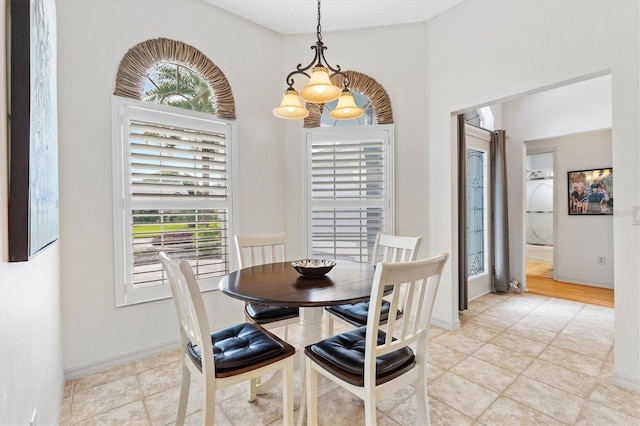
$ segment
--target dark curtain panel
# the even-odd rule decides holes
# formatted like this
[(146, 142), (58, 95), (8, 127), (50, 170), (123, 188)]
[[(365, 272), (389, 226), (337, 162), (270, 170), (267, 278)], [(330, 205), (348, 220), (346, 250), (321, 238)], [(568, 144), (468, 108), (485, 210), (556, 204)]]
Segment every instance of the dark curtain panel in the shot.
[(467, 230), (466, 210), (467, 206), (466, 197), (466, 135), (464, 114), (459, 114), (458, 117), (458, 216), (458, 267), (459, 311), (467, 310), (468, 304), (467, 252), (466, 254), (467, 238)]
[(509, 288), (510, 275), (509, 264), (509, 250), (507, 186), (506, 153), (505, 149), (506, 139), (506, 134), (504, 130), (499, 130), (492, 133), (491, 149), (492, 177), (492, 197), (494, 218), (493, 221), (493, 247), (494, 269), (494, 283), (495, 291), (500, 292), (507, 292)]

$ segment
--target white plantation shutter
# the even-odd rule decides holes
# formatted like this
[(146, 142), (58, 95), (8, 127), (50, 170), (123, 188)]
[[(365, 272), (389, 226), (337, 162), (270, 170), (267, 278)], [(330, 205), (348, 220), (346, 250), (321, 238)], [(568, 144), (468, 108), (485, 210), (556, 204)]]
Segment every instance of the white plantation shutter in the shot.
[(225, 199), (227, 194), (226, 157), (226, 135), (202, 131), (192, 131), (178, 130), (166, 125), (140, 122), (132, 120), (130, 124), (130, 136), (132, 191), (134, 199), (143, 199), (147, 197), (169, 196), (176, 199), (186, 195), (192, 198), (212, 198)]
[(211, 115), (157, 105), (114, 98), (114, 113), (120, 117), (118, 132), (122, 137), (114, 146), (114, 169), (118, 169), (114, 197), (119, 212), (116, 216), (116, 267), (119, 277), (125, 282), (119, 284), (116, 291), (118, 306), (169, 297), (170, 293), (157, 252), (163, 250), (175, 259), (188, 259), (203, 291), (216, 288), (218, 278), (229, 272), (229, 252), (232, 200), (231, 193), (230, 152), (231, 124), (222, 121)]
[(393, 135), (391, 126), (368, 126), (345, 128), (323, 128), (309, 131), (306, 136), (306, 177), (307, 211), (307, 246), (309, 256), (367, 262), (377, 234), (381, 232), (391, 233), (393, 229)]

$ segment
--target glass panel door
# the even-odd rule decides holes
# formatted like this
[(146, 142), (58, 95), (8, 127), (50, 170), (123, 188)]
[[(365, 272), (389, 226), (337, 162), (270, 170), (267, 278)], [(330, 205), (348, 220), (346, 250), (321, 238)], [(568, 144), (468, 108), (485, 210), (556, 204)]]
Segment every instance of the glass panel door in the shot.
[(487, 193), (486, 180), (486, 161), (487, 153), (473, 148), (467, 148), (467, 273), (469, 278), (474, 277), (486, 271), (486, 240), (487, 242), (485, 220), (487, 207), (486, 198)]
[(471, 126), (467, 124), (466, 129), (466, 219), (466, 245), (467, 279), (467, 297), (469, 301), (493, 291), (493, 269), (491, 253), (491, 237), (492, 233), (490, 187), (491, 183), (490, 154), (491, 134), (487, 130)]

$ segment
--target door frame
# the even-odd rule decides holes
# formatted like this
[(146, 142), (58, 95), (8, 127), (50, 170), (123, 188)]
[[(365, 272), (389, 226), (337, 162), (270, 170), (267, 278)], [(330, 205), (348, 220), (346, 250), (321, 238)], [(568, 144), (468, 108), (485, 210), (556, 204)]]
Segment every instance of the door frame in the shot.
[[(471, 301), (491, 292), (494, 290), (494, 281), (493, 228), (492, 177), (492, 166), (491, 162), (492, 154), (491, 136), (493, 131), (469, 123), (465, 123), (465, 159), (467, 148), (474, 148), (473, 144), (469, 144), (468, 135), (483, 142), (487, 145), (482, 147), (476, 145), (475, 149), (481, 150), (485, 151), (485, 200), (486, 204), (484, 217), (485, 225), (485, 269), (484, 273), (472, 278), (467, 277), (467, 301)], [(475, 280), (475, 291), (471, 291), (471, 284)], [(467, 250), (465, 245), (464, 252), (466, 257)], [(464, 197), (467, 195), (465, 190)]]
[[(552, 260), (553, 264), (552, 275), (552, 279), (557, 280), (557, 275), (558, 253), (557, 249), (558, 221), (558, 207), (559, 193), (557, 185), (557, 155), (555, 147), (549, 148), (537, 147), (529, 148), (526, 144), (532, 144), (541, 140), (533, 140), (523, 141), (525, 160), (523, 164), (523, 173), (525, 173), (525, 177), (522, 182), (522, 193), (526, 194), (526, 157), (529, 155), (534, 155), (547, 153), (551, 153), (553, 158), (553, 180), (553, 223), (552, 227), (553, 235), (553, 256)], [(525, 204), (522, 210), (523, 234), (522, 242), (523, 246), (524, 270), (522, 281), (522, 287), (523, 291), (527, 291), (527, 275), (526, 271), (527, 255), (526, 220), (526, 199)]]

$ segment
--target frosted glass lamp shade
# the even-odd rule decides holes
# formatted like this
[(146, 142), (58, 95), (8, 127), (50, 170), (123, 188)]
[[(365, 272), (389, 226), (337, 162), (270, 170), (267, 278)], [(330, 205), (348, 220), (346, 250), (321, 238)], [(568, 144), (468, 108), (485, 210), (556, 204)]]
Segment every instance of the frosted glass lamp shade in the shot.
[(334, 119), (341, 120), (354, 119), (359, 117), (364, 114), (364, 110), (356, 105), (354, 99), (353, 94), (348, 90), (343, 90), (341, 95), (338, 101), (336, 108), (332, 110), (329, 114), (330, 117)]
[(341, 92), (340, 88), (332, 84), (330, 80), (327, 68), (322, 66), (314, 67), (308, 84), (300, 92), (300, 97), (307, 102), (314, 103), (326, 103), (339, 98)]
[(294, 90), (289, 89), (285, 91), (281, 105), (274, 109), (273, 113), (276, 117), (284, 119), (301, 119), (306, 117), (309, 115), (309, 111), (301, 105), (298, 93)]

